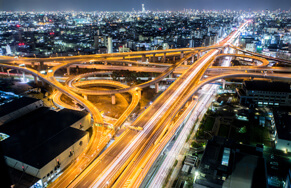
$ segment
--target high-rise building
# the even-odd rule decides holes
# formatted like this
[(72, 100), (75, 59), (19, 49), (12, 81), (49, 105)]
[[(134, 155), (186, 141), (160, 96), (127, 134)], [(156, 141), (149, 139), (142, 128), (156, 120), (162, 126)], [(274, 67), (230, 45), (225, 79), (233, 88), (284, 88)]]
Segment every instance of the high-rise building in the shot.
[(9, 44), (7, 44), (6, 49), (6, 55), (11, 55), (12, 54), (11, 49)]
[(110, 37), (108, 37), (108, 46), (107, 44), (108, 53), (113, 53), (113, 51), (112, 38)]
[(143, 3), (142, 6), (142, 12), (145, 12), (145, 8)]

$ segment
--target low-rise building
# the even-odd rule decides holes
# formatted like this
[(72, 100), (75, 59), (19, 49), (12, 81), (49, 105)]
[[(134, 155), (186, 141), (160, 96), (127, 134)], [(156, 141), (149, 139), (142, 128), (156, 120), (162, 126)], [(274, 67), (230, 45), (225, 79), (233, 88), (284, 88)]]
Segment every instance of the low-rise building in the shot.
[(291, 152), (291, 113), (287, 111), (282, 110), (278, 110), (275, 112), (274, 110), (275, 117), (274, 115), (276, 124), (275, 127), (275, 143), (276, 149), (284, 151), (285, 153), (290, 152)]
[(19, 117), (37, 109), (43, 106), (43, 102), (42, 100), (28, 97), (22, 97), (18, 99), (15, 99), (12, 101), (0, 106), (0, 126), (3, 124), (13, 120)]
[(13, 168), (24, 172), (39, 179), (38, 183), (44, 185), (53, 178), (73, 161), (86, 147), (89, 141), (89, 133), (80, 129), (80, 123), (84, 127), (88, 127), (91, 123), (90, 113), (82, 111), (77, 111), (66, 109), (61, 110), (57, 112), (45, 107), (42, 107), (19, 118), (0, 126), (0, 132), (10, 136), (1, 142), (4, 151), (4, 155), (7, 165)]
[(235, 143), (234, 141), (225, 138), (219, 137), (213, 137), (213, 139), (208, 141), (202, 158), (198, 169), (195, 173), (194, 183), (194, 187), (200, 188), (213, 187), (211, 188), (232, 187), (240, 188), (253, 187), (267, 187), (267, 178), (266, 172), (265, 161), (263, 157), (263, 149), (260, 147), (254, 147)]
[(256, 81), (255, 81), (245, 81), (243, 84), (243, 88), (238, 90), (237, 91), (238, 95), (240, 99), (240, 103), (245, 105), (266, 106), (291, 106), (291, 87), (289, 83), (279, 82)]

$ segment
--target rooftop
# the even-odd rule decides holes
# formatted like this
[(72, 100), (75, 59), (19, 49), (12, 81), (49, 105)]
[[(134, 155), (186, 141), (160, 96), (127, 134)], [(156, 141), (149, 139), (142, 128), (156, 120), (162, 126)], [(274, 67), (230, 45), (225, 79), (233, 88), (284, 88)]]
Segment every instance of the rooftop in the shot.
[(28, 97), (21, 97), (21, 98), (13, 100), (13, 101), (0, 106), (0, 117), (4, 116), (19, 109), (35, 102), (40, 100), (41, 99), (37, 99)]
[(5, 155), (28, 164), (37, 168), (41, 168), (85, 135), (87, 132), (69, 127), (74, 123), (88, 114), (83, 112), (65, 109), (58, 112), (47, 109), (49, 108), (42, 107), (19, 118), (1, 126), (0, 131), (10, 135), (10, 137), (2, 142)]
[(275, 111), (274, 112), (274, 116), (276, 124), (276, 126), (278, 137), (279, 139), (290, 140), (291, 140), (291, 114), (290, 116), (288, 112), (290, 109), (285, 111), (283, 109), (279, 109)]
[(259, 81), (245, 81), (245, 85), (247, 89), (248, 90), (265, 91), (283, 92), (287, 92), (291, 93), (291, 88), (290, 84), (282, 82), (277, 82)]
[(262, 187), (266, 187), (265, 167), (264, 164), (265, 162), (262, 156), (262, 152), (257, 149), (259, 148), (238, 144), (236, 144), (233, 140), (220, 137), (215, 137), (211, 140), (209, 140), (205, 149), (198, 171), (200, 172), (201, 176), (197, 178), (195, 183), (199, 185), (198, 187), (204, 186), (209, 187), (238, 187), (236, 188), (245, 187), (257, 187), (258, 183)]

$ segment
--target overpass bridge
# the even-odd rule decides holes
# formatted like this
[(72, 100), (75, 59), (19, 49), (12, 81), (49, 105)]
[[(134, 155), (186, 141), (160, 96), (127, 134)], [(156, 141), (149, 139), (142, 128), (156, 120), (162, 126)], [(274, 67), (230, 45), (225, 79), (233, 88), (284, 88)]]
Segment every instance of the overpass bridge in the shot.
[[(118, 185), (123, 185), (128, 179), (132, 178), (130, 175), (133, 169), (139, 170), (136, 174), (140, 174), (140, 167), (135, 165), (142, 165), (145, 159), (153, 154), (148, 151), (159, 151), (151, 146), (161, 134), (167, 134), (163, 131), (166, 127), (170, 129), (168, 122), (172, 120), (190, 97), (194, 89), (199, 86), (200, 80), (217, 55), (229, 46), (248, 23), (244, 23), (241, 27), (216, 45), (209, 47), (163, 50), (140, 52), (133, 52), (117, 54), (106, 54), (83, 56), (66, 57), (44, 58), (21, 58), (17, 59), (5, 57), (1, 59), (1, 66), (25, 71), (43, 80), (82, 105), (92, 114), (96, 126), (93, 126), (93, 135), (87, 148), (81, 156), (79, 161), (67, 168), (61, 176), (49, 186), (54, 187), (65, 187), (69, 186), (74, 187), (103, 187), (113, 185), (116, 179), (122, 174), (118, 180)], [(81, 86), (82, 82), (77, 82), (81, 77), (66, 82), (72, 85), (76, 84), (75, 88), (61, 85), (55, 78), (55, 74), (57, 70), (85, 62), (96, 61), (109, 62), (115, 58), (126, 59), (141, 59), (143, 63), (147, 57), (152, 57), (154, 62), (157, 56), (165, 57), (170, 56), (174, 57), (178, 56), (178, 61), (172, 65), (167, 67), (163, 73), (155, 79), (134, 87), (127, 87), (106, 91), (92, 91), (80, 90), (77, 86)], [(114, 130), (103, 126), (102, 117), (96, 107), (83, 97), (79, 95), (88, 92), (95, 95), (104, 94), (110, 95), (115, 93), (134, 92), (150, 85), (157, 83), (170, 74), (181, 65), (187, 63), (191, 57), (193, 63), (194, 55), (199, 59), (191, 65), (189, 67), (148, 109), (138, 117), (132, 125), (135, 129), (128, 129), (108, 148), (95, 160), (111, 137), (107, 135), (114, 135)], [(20, 64), (24, 62), (51, 62), (56, 60), (56, 65), (48, 71), (48, 75), (43, 75), (32, 69), (10, 65), (8, 64), (15, 63)], [(133, 108), (128, 108), (126, 113), (117, 125), (121, 125), (131, 112)], [(82, 84), (103, 84), (106, 85), (105, 81), (93, 82), (87, 81)], [(136, 162), (133, 166), (130, 162), (133, 158)], [(116, 87), (121, 87), (119, 84), (111, 83)], [(202, 51), (209, 51), (204, 56)], [(86, 167), (86, 169), (80, 168), (80, 166)]]

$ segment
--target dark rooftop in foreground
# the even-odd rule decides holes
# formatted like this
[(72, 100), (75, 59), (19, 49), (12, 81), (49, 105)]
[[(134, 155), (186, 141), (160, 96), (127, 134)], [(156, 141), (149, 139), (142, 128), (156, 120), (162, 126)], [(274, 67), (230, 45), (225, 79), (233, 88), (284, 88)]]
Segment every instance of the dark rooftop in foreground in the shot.
[(22, 97), (18, 99), (14, 99), (13, 101), (0, 106), (0, 117), (4, 116), (19, 109), (35, 102), (40, 100), (41, 99), (37, 99), (29, 97)]
[(0, 127), (0, 131), (9, 135), (10, 137), (2, 142), (5, 155), (40, 169), (42, 167), (62, 152), (86, 134), (87, 132), (69, 127), (74, 123), (88, 114), (85, 112), (64, 109), (58, 112), (53, 111), (46, 107), (42, 107), (19, 118), (1, 126)]
[[(275, 111), (274, 112), (277, 132), (278, 134), (278, 138), (281, 139), (287, 140), (291, 140), (291, 115), (288, 113), (290, 109), (285, 111), (283, 109), (279, 109)], [(279, 115), (280, 113), (280, 117)]]
[(196, 180), (195, 187), (212, 187), (216, 188), (225, 187), (234, 187), (238, 188), (251, 187), (267, 187), (266, 174), (265, 161), (262, 154), (262, 148), (238, 144), (232, 140), (219, 137), (215, 137), (211, 140), (209, 140), (205, 149), (200, 165), (198, 169), (200, 176)]
[(32, 186), (40, 179), (38, 178), (33, 176), (26, 173), (23, 173), (23, 171), (20, 171), (11, 167), (8, 167), (9, 172), (11, 175), (10, 177), (12, 182), (15, 186), (15, 188), (27, 188)]
[(277, 82), (259, 81), (245, 81), (245, 83), (247, 90), (267, 91), (282, 92), (291, 92), (291, 89), (290, 84), (282, 82)]

